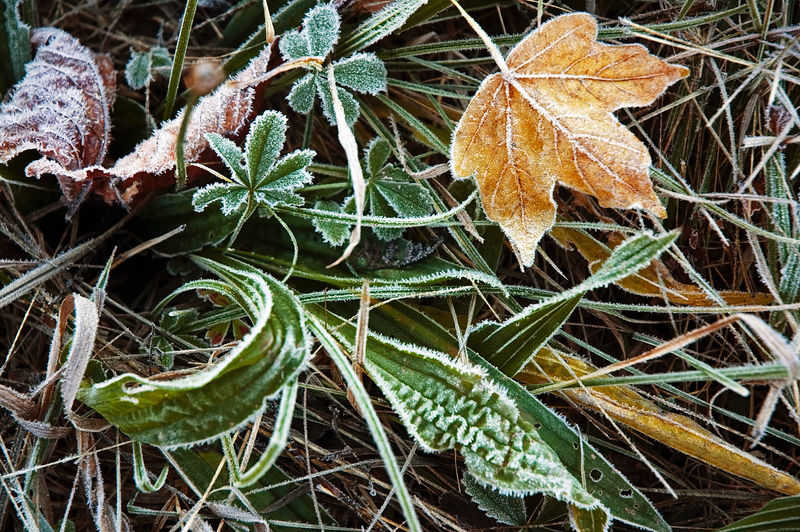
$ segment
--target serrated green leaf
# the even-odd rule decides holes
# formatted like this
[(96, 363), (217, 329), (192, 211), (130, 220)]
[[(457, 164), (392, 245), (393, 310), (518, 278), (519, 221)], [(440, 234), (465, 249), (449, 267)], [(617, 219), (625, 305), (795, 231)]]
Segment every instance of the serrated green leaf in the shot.
[(366, 163), (365, 168), (367, 174), (374, 177), (379, 175), (391, 154), (391, 145), (388, 141), (381, 137), (375, 137), (370, 142), (365, 149), (364, 159)]
[[(317, 87), (317, 92), (320, 96), (322, 103), (323, 113), (331, 125), (336, 125), (336, 121), (333, 106), (332, 95), (327, 83), (318, 76), (315, 76), (315, 83)], [(343, 108), (347, 125), (352, 126), (358, 118), (359, 114), (359, 104), (350, 92), (344, 89), (338, 89), (338, 95)]]
[(279, 44), (279, 49), (284, 60), (289, 61), (311, 55), (308, 44), (308, 41), (302, 33), (298, 31), (291, 31), (282, 35)]
[(248, 190), (240, 185), (234, 186), (224, 183), (212, 183), (204, 187), (199, 188), (195, 191), (192, 199), (192, 204), (196, 212), (203, 212), (207, 206), (216, 201), (220, 201), (222, 205), (221, 211), (226, 217), (235, 212), (247, 202), (248, 194)]
[(286, 140), (287, 120), (283, 114), (275, 111), (267, 111), (257, 117), (251, 125), (245, 144), (245, 151), (247, 159), (247, 165), (248, 185), (253, 188), (260, 186), (275, 162)]
[[(311, 221), (316, 231), (322, 235), (324, 241), (335, 247), (341, 246), (349, 238), (351, 225), (339, 223), (332, 221), (320, 219), (315, 219)], [(341, 208), (336, 202), (328, 200), (316, 202), (313, 208), (333, 212), (340, 212)]]
[(775, 499), (769, 502), (757, 512), (718, 530), (718, 532), (774, 532), (783, 531), (787, 532), (800, 530), (800, 496), (789, 496)]
[(312, 176), (306, 169), (310, 164), (316, 154), (313, 150), (297, 150), (287, 155), (277, 162), (256, 186), (268, 189), (293, 189), (298, 188), (304, 184), (308, 183), (312, 180)]
[[(389, 204), (386, 200), (379, 192), (374, 182), (367, 190), (367, 195), (366, 200), (369, 207), (369, 211), (371, 215), (389, 218), (396, 215), (395, 210), (391, 208)], [(380, 239), (384, 241), (390, 241), (401, 237), (405, 230), (405, 228), (372, 227), (372, 232)]]
[(143, 53), (134, 51), (126, 65), (125, 70), (125, 78), (128, 85), (132, 88), (136, 90), (144, 88), (151, 81), (152, 57), (150, 52)]
[(358, 53), (333, 63), (334, 75), (338, 84), (360, 93), (375, 94), (386, 89), (387, 70), (382, 61), (372, 53)]
[[(558, 457), (539, 436), (532, 423), (522, 418), (515, 402), (509, 398), (507, 391), (478, 366), (450, 358), (445, 354), (370, 333), (366, 343), (365, 370), (388, 399), (406, 427), (424, 449), (431, 451), (457, 449), (464, 458), (468, 470), (478, 481), (506, 493), (524, 494), (543, 493), (585, 508), (599, 508), (600, 504), (561, 463)], [(330, 331), (345, 345), (353, 349), (356, 327), (325, 310), (314, 307), (313, 312), (323, 316)]]
[(211, 147), (231, 171), (231, 177), (240, 184), (246, 186), (247, 182), (247, 170), (244, 165), (244, 155), (241, 150), (233, 141), (222, 136), (216, 133), (209, 133), (205, 136)]
[(512, 377), (529, 363), (538, 350), (556, 334), (582, 298), (583, 293), (579, 292), (566, 300), (558, 300), (530, 306), (503, 323), (487, 322), (480, 324), (471, 331), (468, 338), (469, 346), (505, 374)]
[(433, 209), (433, 200), (429, 192), (422, 186), (416, 183), (404, 182), (385, 179), (373, 181), (372, 185), (376, 190), (388, 203), (399, 217), (419, 217), (426, 216), (432, 213)]
[(466, 492), (478, 506), (482, 510), (489, 516), (504, 524), (516, 526), (525, 526), (527, 519), (527, 515), (524, 498), (502, 494), (481, 484), (471, 474), (465, 474), (461, 480)]
[(180, 378), (166, 381), (125, 374), (81, 389), (79, 399), (94, 409), (134, 440), (163, 447), (185, 446), (205, 441), (230, 432), (260, 412), (266, 399), (275, 395), (297, 375), (310, 350), (303, 310), (292, 293), (280, 282), (248, 265), (226, 258), (224, 263), (201, 257), (194, 257), (195, 263), (219, 276), (239, 297), (253, 324), (250, 333), (221, 360), (208, 368)]
[(287, 99), (292, 109), (302, 114), (308, 114), (312, 109), (314, 104), (316, 92), (315, 78), (317, 74), (309, 73), (294, 83), (287, 97)]
[(304, 18), (302, 34), (305, 36), (308, 43), (309, 54), (313, 56), (326, 57), (332, 50), (339, 38), (340, 26), (340, 18), (335, 6), (328, 4), (319, 4), (310, 10)]

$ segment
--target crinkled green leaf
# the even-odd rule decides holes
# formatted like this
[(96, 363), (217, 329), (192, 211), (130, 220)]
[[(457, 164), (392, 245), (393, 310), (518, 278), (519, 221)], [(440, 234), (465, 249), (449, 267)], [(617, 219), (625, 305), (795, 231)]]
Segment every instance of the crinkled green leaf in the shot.
[(360, 93), (375, 94), (386, 89), (387, 72), (383, 62), (378, 57), (371, 53), (358, 53), (338, 61), (333, 64), (335, 78), (338, 84)]
[(241, 150), (233, 141), (222, 136), (216, 133), (208, 133), (206, 137), (209, 143), (212, 148), (226, 165), (232, 173), (231, 177), (240, 184), (247, 185), (247, 170), (244, 165), (244, 155)]
[(465, 474), (461, 480), (466, 492), (478, 506), (482, 510), (489, 516), (504, 524), (516, 526), (524, 526), (527, 521), (527, 514), (523, 498), (502, 494), (481, 484), (471, 474)]
[(195, 191), (192, 200), (192, 204), (197, 212), (203, 212), (207, 206), (216, 201), (220, 201), (222, 205), (221, 210), (224, 215), (228, 216), (235, 212), (241, 207), (247, 203), (248, 195), (248, 190), (240, 185), (233, 185), (225, 183), (212, 183)]
[[(230, 292), (237, 293), (253, 323), (250, 333), (219, 361), (188, 376), (170, 380), (147, 379), (130, 373), (81, 388), (77, 397), (135, 440), (164, 447), (192, 445), (230, 432), (261, 411), (267, 398), (274, 396), (297, 375), (309, 352), (309, 343), (303, 310), (294, 296), (285, 286), (268, 275), (248, 265), (227, 259), (225, 264), (202, 257), (194, 257), (195, 263), (221, 277)], [(210, 290), (215, 290), (219, 283), (207, 283)]]
[[(259, 186), (264, 178), (271, 170), (286, 140), (287, 120), (283, 114), (275, 111), (267, 111), (257, 117), (251, 125), (245, 144), (245, 152), (247, 158), (248, 184), (253, 187)], [(307, 164), (311, 162), (309, 158)]]
[[(371, 333), (366, 343), (365, 369), (387, 398), (409, 431), (425, 450), (432, 451), (455, 449), (463, 456), (468, 470), (478, 482), (508, 494), (543, 493), (585, 508), (597, 508), (601, 505), (562, 464), (558, 457), (540, 437), (533, 425), (522, 417), (518, 408), (505, 389), (487, 375), (485, 370), (471, 363), (452, 359), (446, 354), (403, 343)], [(317, 307), (311, 312), (321, 312), (331, 333), (352, 350), (355, 336), (355, 326)]]
[(315, 79), (316, 73), (309, 73), (294, 83), (287, 97), (287, 99), (292, 109), (302, 114), (308, 114), (312, 109), (314, 104), (316, 93)]
[[(567, 469), (577, 478), (584, 478), (588, 490), (610, 510), (615, 519), (646, 529), (661, 532), (668, 532), (670, 528), (647, 498), (560, 416), (552, 411), (517, 382), (503, 374), (471, 349), (467, 348), (470, 361), (484, 369), (490, 378), (502, 386), (520, 410), (522, 417), (535, 425), (539, 435), (558, 456)], [(428, 316), (410, 305), (395, 302), (376, 307), (370, 313), (370, 329), (395, 338), (445, 352), (455, 357), (459, 352), (459, 343), (449, 332)]]

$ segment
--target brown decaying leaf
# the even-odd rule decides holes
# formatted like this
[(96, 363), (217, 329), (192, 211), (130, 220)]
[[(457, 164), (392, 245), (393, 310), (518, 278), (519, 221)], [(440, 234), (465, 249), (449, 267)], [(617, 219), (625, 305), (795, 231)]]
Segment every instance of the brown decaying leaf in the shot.
[[(32, 44), (36, 50), (35, 58), (26, 65), (26, 75), (15, 87), (9, 100), (0, 106), (0, 163), (5, 163), (23, 151), (37, 150), (44, 158), (31, 163), (26, 170), (28, 176), (45, 174), (53, 161), (66, 170), (75, 170), (88, 166), (101, 164), (106, 154), (110, 136), (110, 111), (116, 91), (116, 73), (108, 56), (96, 55), (67, 33), (55, 28), (39, 28), (32, 33)], [(58, 174), (63, 192), (68, 200), (75, 198), (82, 187), (68, 177)]]
[[(147, 139), (139, 144), (132, 153), (120, 159), (110, 168), (95, 166), (67, 172), (56, 164), (50, 165), (49, 172), (67, 176), (79, 182), (90, 179), (97, 182), (96, 191), (109, 203), (118, 200), (129, 206), (144, 198), (152, 191), (165, 190), (174, 184), (175, 156), (176, 140), (183, 116), (183, 111), (173, 119), (166, 122)], [(245, 130), (253, 116), (257, 98), (261, 94), (259, 84), (252, 86), (247, 85), (266, 72), (271, 55), (271, 47), (267, 46), (234, 79), (236, 83), (223, 83), (212, 93), (199, 99), (190, 116), (184, 143), (184, 156), (187, 163), (198, 161), (211, 152), (205, 136), (209, 133), (216, 133), (228, 137), (237, 137)], [(191, 182), (193, 173), (188, 175)]]
[[(754, 456), (726, 442), (685, 416), (664, 411), (654, 403), (644, 398), (631, 387), (616, 385), (561, 390), (565, 396), (584, 407), (597, 411), (603, 410), (613, 419), (649, 436), (662, 443), (711, 465), (738, 476), (749, 479), (762, 486), (785, 494), (794, 495), (800, 494), (800, 480), (778, 470)], [(515, 376), (525, 384), (546, 384), (568, 380), (593, 373), (597, 368), (575, 357), (543, 347), (534, 357), (529, 365)]]
[(484, 208), (489, 218), (499, 223), (511, 241), (523, 266), (532, 265), (536, 247), (543, 234), (555, 221), (556, 207), (552, 197), (556, 182), (598, 198), (602, 206), (618, 208), (642, 208), (664, 218), (665, 210), (654, 193), (648, 171), (651, 161), (647, 148), (613, 116), (612, 111), (629, 106), (643, 106), (652, 103), (670, 85), (689, 74), (687, 68), (667, 63), (652, 55), (641, 45), (605, 45), (597, 42), (597, 23), (591, 15), (578, 13), (560, 16), (544, 24), (521, 41), (508, 55), (499, 72), (484, 80), (458, 124), (451, 145), (451, 166), (455, 178), (477, 177)]

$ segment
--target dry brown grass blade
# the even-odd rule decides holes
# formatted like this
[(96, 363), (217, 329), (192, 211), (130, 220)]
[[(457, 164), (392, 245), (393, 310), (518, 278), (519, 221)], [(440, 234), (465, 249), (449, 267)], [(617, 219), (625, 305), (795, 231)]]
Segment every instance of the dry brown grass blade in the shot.
[[(614, 283), (624, 289), (638, 295), (662, 298), (666, 297), (670, 303), (677, 305), (696, 306), (712, 306), (716, 303), (704, 293), (699, 286), (680, 282), (674, 278), (661, 260), (653, 260), (649, 266), (630, 276)], [(584, 232), (575, 229), (560, 227), (554, 227), (549, 234), (565, 247), (573, 247), (588, 261), (590, 272), (595, 272), (610, 255), (611, 250)], [(720, 294), (727, 304), (733, 306), (764, 306), (774, 303), (772, 296), (766, 293), (750, 294), (738, 291), (722, 290)], [(621, 241), (622, 239), (612, 235), (613, 240)]]
[[(564, 389), (560, 392), (582, 406), (592, 410), (603, 411), (613, 419), (699, 460), (730, 473), (750, 480), (766, 488), (790, 495), (800, 494), (800, 480), (778, 470), (754, 456), (731, 445), (705, 429), (691, 419), (682, 415), (666, 412), (628, 386), (602, 386), (589, 388)], [(526, 384), (543, 384), (567, 382), (573, 379), (573, 373), (582, 378), (596, 372), (597, 368), (573, 356), (543, 348), (536, 355), (531, 364), (515, 376)]]

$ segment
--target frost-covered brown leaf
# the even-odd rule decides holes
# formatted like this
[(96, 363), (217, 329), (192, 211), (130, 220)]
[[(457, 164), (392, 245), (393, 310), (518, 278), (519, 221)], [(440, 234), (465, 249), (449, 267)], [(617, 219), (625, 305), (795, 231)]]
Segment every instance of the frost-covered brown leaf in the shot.
[(484, 80), (458, 124), (451, 145), (451, 161), (454, 177), (461, 178), (475, 176), (480, 187), (482, 202), (488, 216), (499, 223), (512, 242), (523, 266), (531, 266), (537, 244), (543, 234), (555, 222), (556, 208), (552, 196), (556, 182), (598, 198), (603, 206), (621, 208), (643, 208), (663, 217), (666, 212), (653, 191), (648, 171), (651, 161), (645, 146), (610, 113), (618, 108), (651, 104), (669, 85), (689, 74), (687, 68), (667, 63), (653, 56), (641, 45), (612, 46), (596, 42), (598, 24), (590, 14), (570, 14), (555, 18), (528, 35), (508, 55), (505, 62), (495, 54), (501, 71)]
[[(32, 43), (36, 50), (35, 59), (26, 66), (26, 76), (16, 85), (8, 102), (0, 105), (0, 163), (5, 163), (23, 151), (36, 150), (44, 157), (28, 165), (26, 172), (28, 176), (40, 176), (57, 168), (70, 171), (101, 164), (105, 158), (110, 138), (110, 110), (113, 104), (116, 88), (115, 72), (110, 57), (95, 54), (67, 32), (56, 28), (40, 28), (32, 33)], [(68, 202), (80, 195), (82, 186), (63, 172), (55, 172)]]

